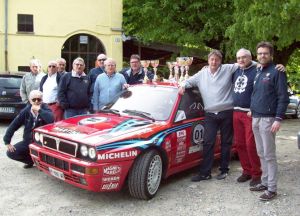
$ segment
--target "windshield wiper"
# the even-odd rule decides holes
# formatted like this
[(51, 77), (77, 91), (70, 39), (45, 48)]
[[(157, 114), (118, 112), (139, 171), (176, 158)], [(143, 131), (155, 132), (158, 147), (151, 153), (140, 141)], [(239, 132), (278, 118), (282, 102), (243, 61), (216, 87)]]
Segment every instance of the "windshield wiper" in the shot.
[(126, 109), (122, 111), (122, 112), (138, 116), (148, 119), (153, 120), (151, 121), (155, 122), (155, 119), (150, 115), (152, 114), (145, 112), (136, 110), (132, 110)]
[(120, 116), (119, 110), (113, 109), (102, 109), (98, 111), (101, 113), (110, 113), (115, 114), (119, 116)]

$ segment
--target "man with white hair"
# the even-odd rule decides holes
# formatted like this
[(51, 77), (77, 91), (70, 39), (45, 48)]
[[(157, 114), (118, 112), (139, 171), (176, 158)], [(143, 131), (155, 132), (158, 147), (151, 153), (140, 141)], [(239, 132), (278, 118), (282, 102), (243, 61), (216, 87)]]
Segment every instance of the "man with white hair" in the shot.
[(37, 59), (32, 59), (30, 62), (30, 68), (31, 72), (24, 75), (21, 83), (20, 90), (20, 94), (23, 102), (28, 103), (28, 101), (29, 93), (33, 90), (38, 90), (40, 85), (40, 82), (42, 78), (45, 74), (41, 72), (40, 71), (41, 65), (39, 60)]
[(65, 67), (66, 69), (66, 60), (63, 58), (59, 58), (56, 60), (57, 66), (58, 71), (57, 69), (58, 74), (62, 75), (61, 76), (65, 74), (66, 72), (67, 74)]
[(60, 106), (58, 102), (57, 96), (58, 90), (58, 86), (60, 79), (61, 75), (58, 73), (58, 69), (57, 62), (53, 60), (48, 62), (48, 74), (45, 75), (42, 79), (40, 83), (40, 91), (43, 92), (43, 102), (47, 104), (48, 106), (52, 111), (54, 115), (54, 118), (55, 122), (59, 121), (63, 119), (63, 110)]
[(233, 115), (234, 137), (234, 141), (236, 145), (241, 165), (243, 170), (241, 175), (237, 178), (237, 182), (245, 182), (251, 179), (250, 183), (250, 187), (255, 186), (261, 182), (260, 180), (262, 172), (261, 169), (260, 160), (257, 153), (255, 141), (252, 129), (252, 120), (251, 116), (249, 116), (251, 100), (251, 96), (253, 91), (254, 80), (257, 72), (257, 68), (255, 63), (252, 60), (251, 52), (243, 48), (238, 51), (236, 55), (239, 68), (235, 72), (233, 76), (233, 93), (234, 111)]
[(93, 108), (96, 113), (99, 110), (105, 105), (113, 101), (117, 94), (121, 92), (123, 89), (128, 87), (129, 85), (127, 84), (125, 79), (123, 75), (119, 73), (116, 73), (116, 62), (112, 58), (108, 58), (104, 63), (105, 67), (105, 73), (103, 73), (97, 77), (94, 88), (93, 99)]
[[(89, 71), (88, 75), (91, 86), (90, 87), (90, 95), (93, 95), (94, 87), (96, 80), (98, 76), (99, 75), (103, 73), (104, 73), (104, 63), (107, 58), (105, 54), (102, 53), (97, 56), (97, 67), (94, 68)], [(93, 98), (91, 98), (90, 111), (92, 114), (93, 110)]]
[(58, 88), (58, 100), (60, 105), (64, 110), (64, 118), (69, 118), (77, 115), (81, 115), (86, 114), (89, 107), (90, 99), (90, 83), (88, 78), (84, 72), (85, 66), (84, 60), (78, 56), (73, 62), (73, 68), (72, 72), (66, 74), (61, 77)]
[[(3, 138), (4, 143), (7, 148), (7, 156), (12, 159), (26, 164), (24, 166), (25, 169), (30, 168), (34, 165), (30, 155), (29, 150), (29, 145), (32, 141), (32, 130), (37, 127), (47, 124), (52, 123), (54, 119), (52, 112), (46, 105), (42, 103), (42, 92), (36, 90), (32, 90), (29, 95), (29, 103), (19, 114), (11, 123), (7, 129), (5, 134)], [(21, 126), (24, 126), (23, 140), (13, 145), (11, 143), (12, 138), (14, 134)]]

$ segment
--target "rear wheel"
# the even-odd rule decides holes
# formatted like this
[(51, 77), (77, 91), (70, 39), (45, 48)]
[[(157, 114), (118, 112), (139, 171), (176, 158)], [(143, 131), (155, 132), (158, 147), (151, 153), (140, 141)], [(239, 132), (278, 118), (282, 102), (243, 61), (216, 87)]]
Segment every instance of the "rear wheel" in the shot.
[(162, 174), (162, 160), (160, 154), (155, 150), (150, 150), (136, 159), (130, 172), (128, 178), (128, 183), (129, 191), (132, 196), (136, 198), (148, 200), (154, 197), (160, 185)]

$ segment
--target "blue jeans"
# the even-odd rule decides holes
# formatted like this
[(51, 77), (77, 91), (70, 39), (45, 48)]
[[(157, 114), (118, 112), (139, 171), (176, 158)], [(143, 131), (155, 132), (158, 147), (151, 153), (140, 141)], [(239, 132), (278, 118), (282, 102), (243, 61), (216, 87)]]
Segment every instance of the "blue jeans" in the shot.
[(228, 110), (217, 113), (217, 114), (205, 112), (204, 128), (205, 130), (204, 136), (203, 153), (203, 160), (200, 167), (200, 174), (206, 176), (211, 174), (211, 170), (213, 165), (214, 157), (214, 149), (218, 130), (220, 130), (221, 140), (221, 158), (220, 171), (223, 173), (229, 171), (230, 154), (233, 136), (233, 110)]
[(8, 152), (6, 153), (9, 158), (13, 160), (19, 161), (26, 164), (33, 164), (33, 162), (31, 158), (29, 148), (29, 144), (24, 142), (25, 141), (21, 141), (17, 143), (13, 146), (17, 149), (13, 152), (6, 151)]
[(74, 116), (87, 114), (87, 109), (66, 109), (64, 112), (64, 118), (66, 119)]

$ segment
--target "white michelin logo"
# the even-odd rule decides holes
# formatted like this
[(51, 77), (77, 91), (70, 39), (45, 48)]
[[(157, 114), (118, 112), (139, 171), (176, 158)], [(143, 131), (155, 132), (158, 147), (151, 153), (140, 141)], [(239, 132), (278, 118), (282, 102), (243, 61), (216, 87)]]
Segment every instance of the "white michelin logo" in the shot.
[(247, 76), (243, 75), (239, 76), (235, 82), (234, 88), (234, 92), (237, 93), (241, 93), (245, 91), (247, 84), (248, 79)]

